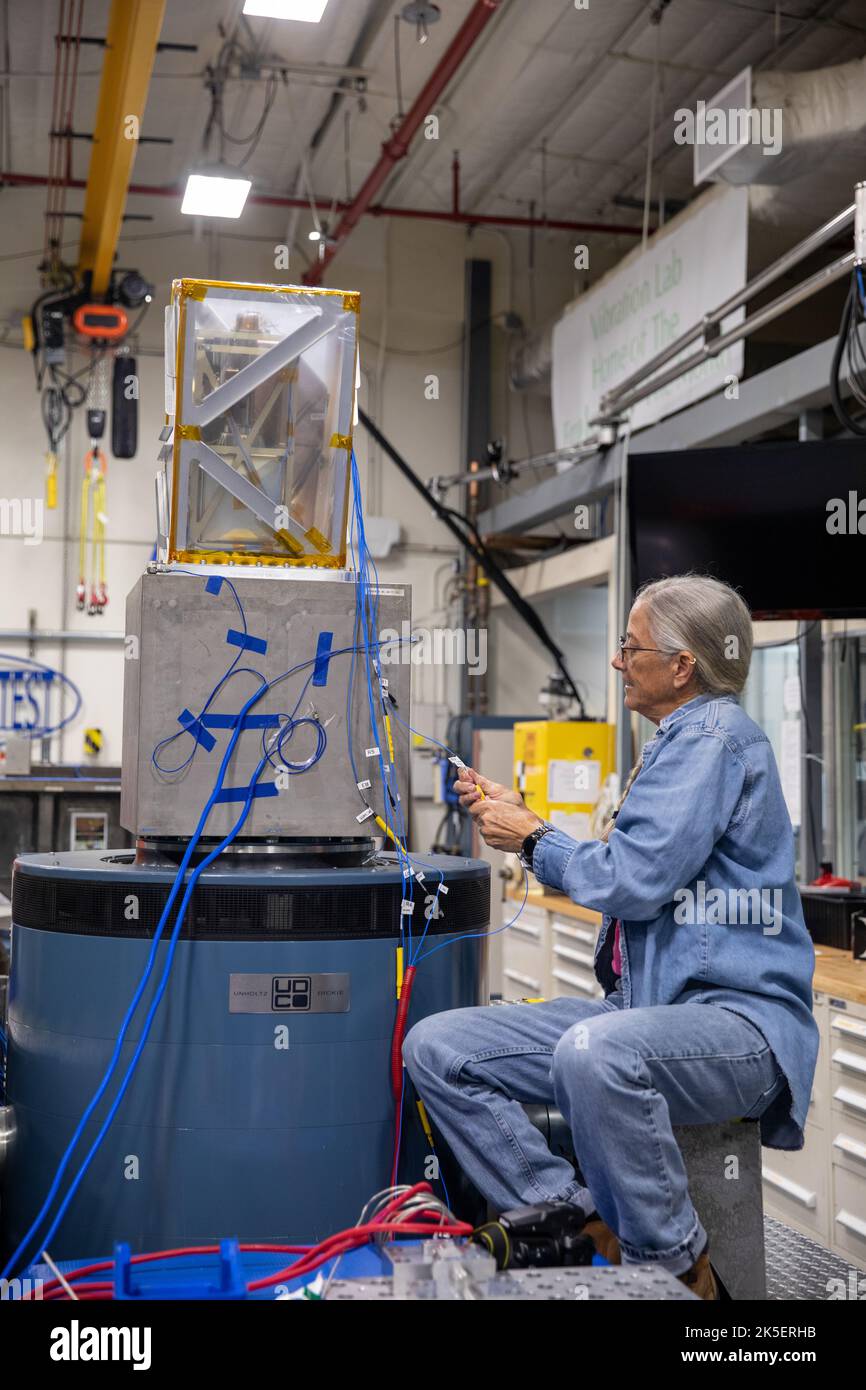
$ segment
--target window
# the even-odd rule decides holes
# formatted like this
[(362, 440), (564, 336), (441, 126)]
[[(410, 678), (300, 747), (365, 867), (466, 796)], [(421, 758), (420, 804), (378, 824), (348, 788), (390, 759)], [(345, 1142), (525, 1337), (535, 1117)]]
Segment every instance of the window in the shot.
[(845, 878), (866, 878), (866, 635), (840, 637), (832, 642), (832, 669), (834, 748), (834, 779), (832, 812), (835, 831), (833, 838), (833, 870)]
[[(799, 648), (797, 639), (783, 645), (754, 648), (750, 672), (741, 700), (742, 707), (766, 734), (771, 744), (779, 770), (783, 792), (794, 829), (797, 862), (796, 873), (800, 875), (802, 754), (803, 740), (800, 679)], [(819, 845), (815, 857), (817, 863), (823, 857)], [(816, 836), (818, 827), (812, 827), (809, 833)]]

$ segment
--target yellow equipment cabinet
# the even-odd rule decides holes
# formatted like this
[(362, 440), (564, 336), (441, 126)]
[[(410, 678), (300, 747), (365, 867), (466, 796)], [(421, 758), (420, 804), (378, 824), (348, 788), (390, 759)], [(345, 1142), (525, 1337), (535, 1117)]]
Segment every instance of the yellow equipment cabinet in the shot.
[(538, 721), (516, 723), (514, 727), (514, 788), (521, 792), (528, 806), (538, 815), (578, 840), (591, 838), (591, 817), (607, 777), (614, 771), (615, 727), (611, 724), (583, 721)]

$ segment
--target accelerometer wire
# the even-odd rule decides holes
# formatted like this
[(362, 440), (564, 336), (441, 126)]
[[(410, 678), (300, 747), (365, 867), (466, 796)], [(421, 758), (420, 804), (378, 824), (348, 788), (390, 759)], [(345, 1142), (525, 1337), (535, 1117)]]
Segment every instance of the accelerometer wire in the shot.
[[(7, 1277), (45, 1219), (55, 1198), (65, 1171), (87, 1124), (114, 1075), (127, 1033), (152, 973), (163, 931), (212, 808), (221, 790), (228, 766), (243, 727), (243, 719), (250, 708), (270, 689), (299, 670), (316, 664), (314, 659), (297, 665), (268, 683), (260, 674), (261, 685), (242, 707), (223, 757), (214, 787), (199, 820), (198, 825), (186, 849), (155, 932), (145, 970), (125, 1016), (105, 1075), (85, 1111), (61, 1159), (43, 1206), (4, 1269), (2, 1277)], [(190, 895), (201, 873), (238, 834), (248, 815), (255, 787), (266, 762), (263, 757), (256, 771), (242, 812), (234, 828), (222, 842), (194, 871), (176, 923), (162, 985), (149, 1014), (146, 1029), (105, 1125), (78, 1174), (42, 1246), (49, 1245), (63, 1215), (112, 1121), (136, 1065), (154, 1014), (166, 985), (174, 948)]]
[[(56, 1214), (42, 1245), (49, 1246), (115, 1117), (132, 1079), (148, 1039), (155, 1016), (167, 988), (178, 940), (188, 906), (200, 876), (237, 837), (250, 811), (257, 783), (267, 760), (261, 759), (249, 785), (242, 812), (231, 831), (196, 867), (190, 877), (168, 945), (163, 972), (143, 1025), (141, 1035), (113, 1103), (93, 1143)], [(209, 811), (216, 793), (216, 787), (208, 806)]]
[[(214, 787), (202, 812), (197, 827), (186, 848), (154, 935), (145, 969), (122, 1023), (111, 1059), (101, 1082), (85, 1110), (61, 1159), (51, 1186), (42, 1207), (5, 1267), (1, 1277), (7, 1277), (45, 1219), (57, 1192), (65, 1170), (89, 1120), (106, 1090), (115, 1072), (127, 1033), (153, 971), (162, 934), (210, 812), (215, 803), (242, 728), (242, 718), (269, 687), (262, 677), (262, 685), (244, 705), (223, 757)], [(231, 842), (245, 821), (252, 795), (252, 789), (236, 826), (220, 848)], [(56, 1219), (47, 1238), (42, 1240), (42, 1248), (48, 1246), (58, 1223)], [(193, 882), (197, 881), (202, 865), (193, 874)], [(75, 1182), (76, 1188), (83, 1174), (82, 1170)], [(88, 1165), (94, 1153), (94, 1148), (87, 1160)]]
[[(200, 743), (188, 728), (181, 728), (157, 744), (151, 755), (151, 763), (162, 775), (176, 775), (186, 770), (194, 759)], [(158, 760), (160, 751), (185, 735), (191, 736), (193, 740), (193, 748), (188, 758), (176, 768), (162, 768)], [(212, 690), (196, 719), (199, 723), (210, 708), (214, 700), (231, 676), (243, 671), (253, 674), (264, 680), (260, 672), (245, 668), (239, 668), (238, 664), (246, 649), (245, 645), (240, 646), (226, 673)], [(221, 576), (221, 584), (225, 584), (232, 594), (239, 613), (244, 640), (249, 635), (246, 614), (236, 587), (230, 579)], [(190, 570), (176, 570), (171, 573), (184, 574), (198, 579), (203, 577)], [(207, 591), (207, 580), (204, 585)]]

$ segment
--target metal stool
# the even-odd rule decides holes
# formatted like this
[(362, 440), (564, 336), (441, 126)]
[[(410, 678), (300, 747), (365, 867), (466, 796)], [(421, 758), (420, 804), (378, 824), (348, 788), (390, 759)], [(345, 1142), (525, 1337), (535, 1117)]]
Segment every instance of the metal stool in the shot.
[[(711, 1263), (731, 1300), (763, 1300), (767, 1299), (761, 1166), (761, 1146), (758, 1120), (731, 1120), (718, 1124), (675, 1126), (673, 1131), (684, 1160), (692, 1202), (709, 1237)], [(523, 1106), (532, 1122), (544, 1134), (551, 1151), (566, 1158), (574, 1166), (580, 1182), (584, 1181), (574, 1154), (570, 1130), (558, 1109), (535, 1103)]]

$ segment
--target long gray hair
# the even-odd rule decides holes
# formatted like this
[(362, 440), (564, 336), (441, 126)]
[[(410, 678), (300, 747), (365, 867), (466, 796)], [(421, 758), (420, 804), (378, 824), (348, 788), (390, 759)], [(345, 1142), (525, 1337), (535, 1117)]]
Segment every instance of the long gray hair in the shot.
[(647, 604), (653, 639), (664, 652), (689, 651), (696, 659), (694, 674), (698, 691), (715, 694), (739, 694), (745, 685), (749, 670), (753, 644), (753, 632), (750, 612), (742, 598), (731, 586), (708, 575), (684, 574), (644, 584), (638, 592), (634, 601)]

